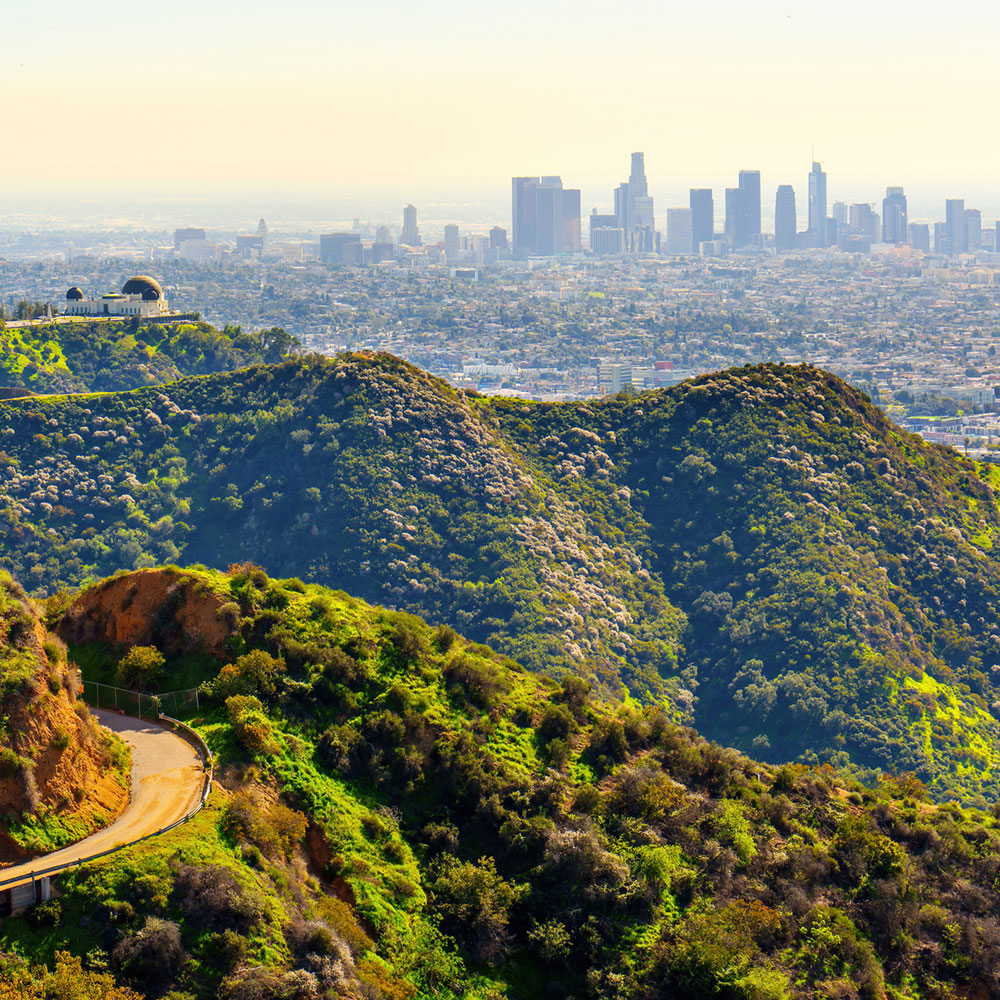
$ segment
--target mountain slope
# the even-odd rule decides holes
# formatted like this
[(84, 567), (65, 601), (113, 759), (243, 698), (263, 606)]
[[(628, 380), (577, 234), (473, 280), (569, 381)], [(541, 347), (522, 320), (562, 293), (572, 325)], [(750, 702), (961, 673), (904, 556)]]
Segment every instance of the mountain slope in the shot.
[(708, 735), (773, 761), (796, 758), (884, 770), (914, 770), (940, 795), (996, 796), (999, 760), (1000, 570), (991, 549), (1000, 527), (990, 471), (898, 430), (855, 389), (809, 366), (758, 366), (718, 373), (666, 391), (576, 404), (545, 405), (467, 396), (389, 356), (349, 355), (332, 361), (312, 358), (98, 398), (0, 402), (0, 461), (8, 472), (0, 532), (6, 561), (33, 587), (49, 588), (97, 573), (181, 559), (223, 566), (249, 558), (275, 571), (340, 585), (362, 596), (448, 622), (538, 670), (579, 673), (613, 691), (620, 681), (642, 698), (668, 697)]
[[(163, 686), (174, 686), (196, 660), (205, 683), (199, 726), (216, 751), (221, 790), (203, 815), (165, 837), (69, 873), (61, 881), (60, 913), (3, 922), (0, 945), (51, 964), (62, 948), (110, 966), (121, 983), (155, 996), (172, 989), (194, 997), (395, 997), (530, 1000), (550, 996), (628, 1000), (719, 997), (743, 999), (1000, 997), (1000, 951), (993, 886), (1000, 870), (1000, 822), (993, 813), (929, 804), (919, 781), (888, 779), (870, 790), (846, 781), (830, 768), (771, 767), (708, 743), (655, 708), (638, 709), (596, 697), (572, 677), (558, 686), (443, 628), (296, 580), (274, 580), (246, 565), (225, 575), (196, 569), (141, 572), (120, 579), (156, 623), (151, 639), (172, 641)], [(73, 627), (96, 612), (105, 635), (129, 633), (134, 618), (110, 583), (91, 587), (71, 603)], [(228, 622), (227, 651), (210, 656), (185, 623), (213, 618)], [(105, 639), (85, 651), (95, 670), (111, 670), (121, 651)]]
[(8, 560), (21, 564), (30, 586), (48, 588), (96, 573), (180, 559), (221, 566), (248, 558), (275, 570), (342, 585), (368, 599), (409, 607), (437, 620), (447, 620), (537, 666), (578, 670), (616, 687), (621, 676), (636, 691), (660, 695), (675, 663), (677, 635), (682, 621), (625, 533), (636, 519), (626, 500), (608, 488), (600, 509), (586, 511), (560, 495), (547, 477), (532, 474), (469, 402), (439, 382), (393, 359), (355, 356), (332, 362), (317, 358), (107, 397), (28, 401), (0, 406), (0, 463), (7, 462), (7, 509), (0, 517), (0, 535)]

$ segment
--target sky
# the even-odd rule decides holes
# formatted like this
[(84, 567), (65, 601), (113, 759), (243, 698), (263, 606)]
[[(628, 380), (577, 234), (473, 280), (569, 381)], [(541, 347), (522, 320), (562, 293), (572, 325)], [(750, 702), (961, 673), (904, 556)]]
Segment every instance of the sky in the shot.
[(876, 200), (888, 184), (904, 184), (916, 209), (953, 195), (1000, 210), (994, 179), (1000, 151), (994, 63), (1000, 8), (977, 0), (950, 3), (842, 0), (836, 3), (630, 0), (508, 0), (486, 4), (468, 0), (353, 0), (245, 0), (240, 7), (215, 0), (178, 0), (148, 8), (115, 0), (7, 0), (0, 65), (0, 201), (24, 197), (220, 198), (327, 199), (362, 206), (419, 199), (500, 207), (508, 202), (511, 175), (556, 173), (583, 190), (584, 209), (609, 206), (612, 187), (627, 176), (630, 151), (643, 150), (657, 211), (686, 202), (688, 187), (733, 185), (739, 168), (761, 169), (766, 202), (778, 183), (793, 183), (801, 202), (813, 149), (829, 174), (830, 200)]

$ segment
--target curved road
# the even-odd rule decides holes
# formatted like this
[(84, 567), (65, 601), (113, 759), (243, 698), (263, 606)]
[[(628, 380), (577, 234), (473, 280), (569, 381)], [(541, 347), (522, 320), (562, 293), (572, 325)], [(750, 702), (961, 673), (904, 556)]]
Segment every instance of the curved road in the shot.
[(200, 800), (204, 783), (204, 767), (200, 753), (188, 742), (160, 724), (91, 708), (91, 712), (101, 724), (117, 733), (132, 748), (131, 793), (129, 804), (114, 823), (71, 846), (18, 865), (0, 869), (0, 883), (16, 878), (28, 882), (33, 872), (61, 865), (68, 868), (81, 859), (134, 841), (163, 829), (188, 814)]

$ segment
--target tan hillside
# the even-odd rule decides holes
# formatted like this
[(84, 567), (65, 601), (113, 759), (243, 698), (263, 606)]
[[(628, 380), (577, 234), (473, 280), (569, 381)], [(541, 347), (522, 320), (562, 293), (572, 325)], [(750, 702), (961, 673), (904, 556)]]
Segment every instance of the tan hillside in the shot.
[(154, 644), (166, 652), (194, 648), (220, 656), (232, 630), (221, 611), (224, 603), (223, 599), (190, 576), (178, 570), (165, 568), (153, 570), (142, 570), (110, 579), (79, 594), (60, 621), (58, 631), (61, 638), (73, 643), (108, 642), (136, 645)]
[(68, 667), (62, 645), (47, 633), (20, 587), (5, 575), (0, 578), (0, 841), (0, 865), (70, 843), (113, 821), (128, 802), (128, 755), (121, 744), (103, 731), (77, 699), (76, 683)]

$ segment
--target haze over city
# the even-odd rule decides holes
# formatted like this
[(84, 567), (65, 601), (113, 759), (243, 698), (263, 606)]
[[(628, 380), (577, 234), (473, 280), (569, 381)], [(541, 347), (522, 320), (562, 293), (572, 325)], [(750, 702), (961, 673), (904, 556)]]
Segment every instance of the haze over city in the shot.
[(365, 215), (390, 201), (430, 200), (503, 209), (510, 175), (557, 172), (582, 190), (584, 207), (599, 204), (629, 149), (645, 149), (651, 191), (662, 204), (680, 204), (689, 186), (723, 186), (740, 167), (761, 169), (765, 187), (801, 182), (815, 149), (845, 201), (875, 198), (886, 184), (905, 184), (916, 216), (951, 194), (992, 208), (988, 187), (1000, 142), (993, 128), (993, 48), (1000, 12), (981, 2), (952, 5), (946, 19), (929, 6), (851, 1), (832, 9), (783, 3), (675, 5), (555, 2), (471, 5), (445, 0), (424, 4), (326, 5), (308, 0), (227, 8), (184, 0), (155, 16), (118, 1), (84, 5), (57, 0), (44, 6), (17, 2), (4, 28), (11, 57), (0, 68), (0, 129), (15, 140), (0, 169), (0, 203), (15, 194), (41, 201), (84, 194), (107, 208), (119, 200), (207, 198), (229, 203), (250, 196), (294, 203), (318, 197)]

